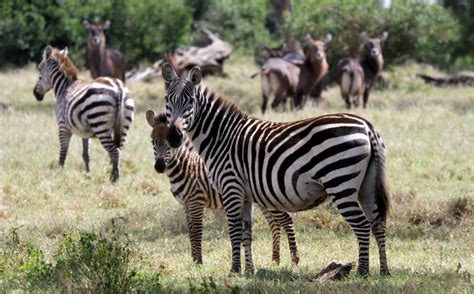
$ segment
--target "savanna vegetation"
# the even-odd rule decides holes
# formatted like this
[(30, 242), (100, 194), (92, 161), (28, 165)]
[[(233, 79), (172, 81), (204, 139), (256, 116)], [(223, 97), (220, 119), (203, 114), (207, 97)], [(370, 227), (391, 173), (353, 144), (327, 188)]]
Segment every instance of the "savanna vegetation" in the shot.
[[(373, 91), (368, 108), (352, 110), (371, 120), (380, 131), (388, 148), (388, 177), (392, 198), (392, 211), (389, 217), (387, 243), (392, 276), (384, 277), (378, 276), (378, 257), (374, 239), (371, 245), (371, 277), (364, 279), (352, 274), (345, 280), (320, 284), (310, 279), (333, 260), (342, 263), (357, 261), (357, 242), (352, 232), (331, 203), (325, 203), (316, 209), (294, 215), (301, 261), (298, 267), (292, 266), (284, 234), (282, 238), (282, 263), (279, 267), (271, 262), (271, 234), (262, 215), (255, 210), (253, 253), (256, 269), (255, 276), (228, 276), (230, 265), (230, 246), (225, 218), (222, 213), (206, 212), (203, 245), (204, 266), (198, 268), (192, 261), (184, 214), (179, 204), (172, 198), (166, 176), (155, 173), (149, 128), (143, 112), (148, 108), (163, 110), (163, 82), (129, 84), (137, 106), (136, 117), (123, 151), (122, 177), (116, 186), (108, 182), (110, 164), (106, 153), (96, 140), (91, 143), (91, 174), (86, 177), (81, 156), (81, 142), (74, 136), (64, 170), (59, 169), (57, 161), (59, 147), (54, 111), (54, 97), (50, 93), (41, 104), (33, 98), (32, 89), (38, 74), (33, 66), (0, 73), (0, 127), (0, 290), (8, 292), (14, 290), (70, 291), (80, 289), (88, 289), (94, 292), (106, 289), (116, 292), (140, 291), (208, 293), (225, 292), (238, 293), (255, 292), (272, 293), (295, 292), (418, 292), (447, 293), (471, 292), (474, 278), (473, 243), (474, 154), (472, 150), (474, 134), (474, 90), (470, 88), (438, 88), (426, 85), (413, 76), (417, 71), (440, 74), (430, 66), (409, 63), (401, 67), (394, 67), (384, 72), (385, 89)], [(302, 110), (294, 112), (271, 111), (262, 116), (260, 112), (260, 82), (248, 77), (259, 69), (250, 58), (234, 55), (226, 67), (228, 78), (211, 77), (204, 80), (211, 88), (237, 103), (241, 109), (263, 119), (286, 121), (345, 110), (337, 88), (329, 88), (323, 95), (330, 105), (325, 108), (314, 108), (308, 105)], [(89, 72), (82, 72), (81, 77), (88, 79)]]
[(85, 64), (87, 33), (82, 24), (82, 20), (87, 19), (92, 22), (110, 20), (112, 24), (107, 34), (107, 45), (123, 52), (129, 69), (143, 63), (148, 63), (179, 47), (201, 42), (192, 28), (204, 27), (218, 33), (223, 40), (228, 42), (239, 50), (261, 62), (261, 52), (258, 45), (281, 45), (289, 36), (298, 37), (301, 41), (306, 33), (311, 33), (316, 39), (332, 32), (334, 37), (331, 44), (330, 65), (342, 57), (354, 56), (359, 50), (359, 33), (364, 30), (370, 35), (378, 35), (385, 31), (390, 33), (383, 53), (388, 64), (398, 64), (410, 59), (430, 63), (449, 71), (472, 70), (474, 66), (472, 51), (474, 40), (472, 15), (474, 8), (473, 4), (467, 7), (460, 5), (461, 1), (445, 1), (445, 7), (416, 0), (393, 0), (389, 8), (383, 8), (382, 1), (338, 0), (293, 0), (293, 15), (286, 14), (286, 20), (280, 28), (275, 26), (269, 0), (242, 1), (222, 0), (65, 0), (5, 0), (0, 3), (0, 67), (20, 65), (39, 61), (42, 49), (48, 44), (58, 47), (68, 46), (71, 54), (81, 67)]
[[(456, 1), (444, 1), (444, 6), (413, 0), (393, 0), (390, 8), (383, 8), (381, 1), (293, 0), (293, 15), (286, 15), (284, 24), (276, 28), (268, 1), (196, 0), (80, 0), (3, 0), (0, 4), (0, 206), (0, 292), (51, 291), (131, 292), (136, 291), (210, 293), (288, 293), (416, 292), (447, 293), (472, 292), (474, 280), (474, 187), (474, 88), (438, 88), (425, 84), (414, 75), (421, 72), (436, 75), (474, 69), (473, 3), (465, 9)], [(304, 109), (292, 112), (270, 111), (263, 116), (260, 111), (261, 97), (259, 79), (250, 79), (262, 61), (259, 45), (278, 46), (292, 35), (302, 39), (307, 32), (318, 38), (329, 32), (334, 36), (327, 53), (331, 69), (341, 56), (354, 56), (359, 49), (359, 33), (364, 30), (370, 35), (390, 34), (383, 48), (386, 65), (381, 81), (371, 93), (368, 108), (351, 110), (372, 121), (382, 135), (388, 150), (388, 178), (392, 200), (392, 209), (388, 220), (387, 251), (392, 275), (384, 278), (378, 274), (378, 256), (374, 239), (371, 245), (371, 276), (365, 279), (353, 274), (343, 280), (321, 284), (311, 279), (332, 261), (344, 263), (357, 261), (357, 242), (349, 227), (330, 202), (313, 210), (294, 214), (300, 260), (298, 267), (291, 264), (284, 234), (282, 238), (282, 264), (276, 265), (271, 262), (271, 233), (262, 215), (255, 210), (253, 251), (257, 274), (250, 276), (230, 276), (230, 245), (224, 213), (205, 211), (203, 249), (204, 265), (198, 268), (192, 261), (184, 212), (171, 195), (167, 178), (155, 172), (149, 127), (145, 119), (145, 109), (164, 110), (164, 86), (162, 81), (128, 83), (136, 105), (136, 117), (123, 150), (120, 183), (109, 183), (109, 158), (97, 140), (91, 146), (91, 174), (85, 175), (79, 138), (73, 137), (64, 169), (58, 167), (59, 145), (52, 92), (40, 103), (35, 100), (32, 91), (39, 72), (35, 67), (46, 44), (67, 47), (74, 62), (81, 70), (80, 78), (91, 79), (85, 68), (87, 33), (81, 24), (84, 18), (92, 22), (109, 19), (113, 25), (107, 33), (107, 45), (123, 52), (129, 68), (152, 62), (174, 49), (200, 42), (193, 30), (201, 26), (216, 32), (237, 50), (225, 64), (226, 77), (207, 77), (204, 81), (211, 89), (233, 101), (244, 111), (260, 118), (275, 121), (287, 121), (347, 110), (334, 84), (323, 92), (324, 107), (315, 108), (308, 104)]]

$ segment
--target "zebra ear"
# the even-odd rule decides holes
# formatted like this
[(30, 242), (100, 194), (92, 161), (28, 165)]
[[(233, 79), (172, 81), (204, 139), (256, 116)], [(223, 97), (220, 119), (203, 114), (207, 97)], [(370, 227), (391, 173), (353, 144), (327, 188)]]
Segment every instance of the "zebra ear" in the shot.
[(43, 59), (45, 60), (50, 58), (53, 50), (53, 47), (49, 45), (47, 45), (44, 50), (43, 55)]
[(69, 55), (68, 54), (68, 47), (65, 47), (64, 49), (60, 51), (61, 54), (65, 56)]
[(175, 71), (171, 65), (167, 63), (164, 63), (162, 67), (162, 75), (166, 82), (171, 83), (176, 79), (178, 78), (178, 77)]
[(149, 109), (149, 110), (146, 111), (146, 118), (148, 123), (151, 127), (155, 127), (155, 115), (154, 111)]
[(194, 66), (190, 71), (188, 76), (188, 80), (192, 82), (195, 85), (199, 85), (200, 83), (202, 78), (202, 74), (199, 66)]

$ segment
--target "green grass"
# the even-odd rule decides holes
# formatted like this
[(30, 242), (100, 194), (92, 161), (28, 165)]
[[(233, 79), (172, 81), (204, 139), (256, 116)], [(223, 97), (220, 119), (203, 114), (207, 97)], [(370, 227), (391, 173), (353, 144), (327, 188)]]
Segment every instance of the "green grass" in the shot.
[[(472, 292), (474, 268), (473, 212), (474, 180), (474, 88), (437, 88), (425, 85), (413, 76), (418, 72), (435, 72), (431, 67), (412, 64), (383, 73), (387, 88), (371, 92), (368, 109), (352, 110), (373, 122), (383, 137), (388, 149), (388, 179), (392, 196), (392, 211), (388, 223), (388, 254), (392, 275), (386, 278), (378, 276), (378, 258), (375, 242), (371, 244), (371, 276), (365, 280), (353, 274), (346, 280), (321, 284), (310, 279), (332, 261), (343, 262), (357, 261), (357, 243), (348, 226), (331, 205), (327, 203), (316, 209), (294, 215), (301, 262), (297, 268), (291, 265), (284, 235), (282, 241), (282, 263), (279, 267), (271, 263), (271, 235), (262, 215), (255, 211), (253, 252), (256, 269), (255, 276), (227, 276), (230, 265), (230, 243), (225, 219), (222, 214), (206, 211), (203, 244), (204, 266), (193, 266), (183, 210), (170, 194), (167, 178), (153, 171), (153, 153), (149, 138), (150, 129), (146, 122), (144, 112), (147, 108), (162, 111), (164, 90), (162, 82), (129, 84), (137, 107), (136, 118), (124, 148), (120, 184), (109, 184), (110, 166), (107, 155), (96, 140), (91, 145), (91, 177), (84, 175), (80, 139), (73, 137), (64, 170), (58, 169), (59, 146), (54, 111), (54, 97), (50, 93), (41, 104), (35, 100), (32, 90), (38, 74), (33, 67), (0, 73), (0, 228), (2, 232), (0, 247), (0, 289), (9, 290), (19, 287), (30, 277), (8, 252), (11, 229), (17, 228), (20, 243), (42, 251), (46, 264), (55, 265), (58, 247), (68, 235), (76, 235), (83, 231), (98, 233), (106, 231), (111, 219), (119, 219), (122, 232), (128, 235), (132, 252), (130, 266), (145, 277), (158, 272), (163, 291), (182, 292), (245, 291), (270, 293), (279, 292), (404, 292)], [(234, 57), (226, 65), (227, 79), (209, 77), (203, 81), (217, 92), (235, 101), (243, 110), (268, 120), (285, 121), (320, 115), (325, 113), (345, 111), (337, 88), (333, 87), (322, 93), (330, 106), (320, 109), (309, 106), (298, 112), (271, 111), (262, 116), (259, 110), (261, 101), (259, 79), (248, 78), (259, 69), (250, 60)], [(61, 283), (39, 284), (44, 289), (61, 289)], [(88, 72), (81, 75), (88, 79)]]

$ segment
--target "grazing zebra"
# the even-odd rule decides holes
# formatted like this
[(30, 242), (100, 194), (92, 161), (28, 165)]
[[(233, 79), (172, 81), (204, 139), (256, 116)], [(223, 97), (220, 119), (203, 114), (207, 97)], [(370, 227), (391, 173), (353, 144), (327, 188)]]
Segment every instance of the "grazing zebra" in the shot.
[[(200, 86), (201, 74), (199, 67), (194, 67), (187, 78), (179, 78), (171, 66), (165, 65), (162, 70), (163, 77), (170, 85), (165, 96), (168, 130), (167, 139), (171, 147), (178, 148), (182, 142), (185, 131), (207, 166), (210, 180), (221, 194), (229, 225), (229, 231), (232, 247), (232, 272), (240, 272), (240, 248), (242, 242), (251, 242), (251, 208), (253, 202), (270, 209), (285, 211), (302, 211), (316, 207), (329, 197), (355, 233), (359, 247), (359, 261), (358, 270), (360, 274), (367, 275), (369, 270), (369, 246), (371, 229), (378, 244), (381, 274), (389, 274), (385, 248), (385, 226), (389, 203), (384, 174), (385, 148), (381, 138), (370, 122), (351, 114), (333, 114), (293, 122), (277, 123), (253, 118), (243, 113), (233, 104), (219, 97), (205, 87)], [(247, 272), (253, 269), (245, 267)]]
[[(213, 209), (222, 210), (223, 206), (221, 195), (214, 189), (208, 179), (208, 173), (203, 161), (193, 148), (190, 140), (184, 139), (183, 145), (177, 149), (171, 149), (166, 140), (166, 135), (168, 128), (166, 125), (166, 117), (163, 112), (157, 116), (152, 110), (147, 110), (146, 115), (147, 121), (153, 129), (151, 135), (152, 143), (154, 148), (155, 160), (155, 170), (159, 173), (166, 173), (170, 180), (171, 186), (171, 190), (174, 196), (183, 206), (186, 215), (189, 235), (191, 243), (192, 255), (194, 261), (199, 264), (202, 264), (202, 253), (201, 248), (203, 211), (205, 207)], [(272, 259), (278, 264), (280, 261), (280, 229), (282, 225), (288, 237), (288, 239), (293, 264), (298, 264), (299, 259), (293, 226), (293, 222), (291, 217), (287, 212), (270, 211), (260, 206), (263, 213), (271, 228), (273, 239), (273, 250)], [(246, 260), (249, 264), (249, 267), (253, 267), (252, 257), (250, 253), (250, 246), (245, 246), (246, 254)]]
[(67, 49), (61, 51), (48, 45), (44, 51), (42, 60), (39, 65), (40, 75), (34, 89), (34, 94), (37, 100), (41, 101), (46, 93), (52, 88), (56, 97), (56, 117), (59, 129), (60, 149), (59, 165), (63, 168), (72, 134), (76, 134), (82, 138), (83, 146), (83, 159), (85, 163), (86, 172), (89, 172), (89, 138), (97, 137), (110, 156), (112, 163), (111, 181), (115, 182), (119, 177), (119, 167), (120, 149), (124, 144), (128, 131), (133, 119), (134, 101), (128, 96), (128, 90), (120, 79), (100, 77), (88, 83), (77, 79), (77, 70), (67, 55)]

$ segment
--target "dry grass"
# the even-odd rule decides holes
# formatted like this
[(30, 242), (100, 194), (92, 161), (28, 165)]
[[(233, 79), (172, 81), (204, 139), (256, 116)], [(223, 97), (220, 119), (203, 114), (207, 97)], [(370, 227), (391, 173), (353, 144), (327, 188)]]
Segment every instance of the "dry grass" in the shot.
[[(49, 259), (63, 231), (101, 231), (112, 218), (120, 217), (123, 226), (140, 255), (134, 266), (161, 272), (161, 282), (167, 291), (232, 291), (236, 287), (254, 292), (363, 292), (457, 292), (472, 291), (473, 258), (473, 235), (474, 129), (474, 88), (454, 88), (446, 89), (431, 87), (414, 77), (417, 72), (437, 73), (433, 69), (423, 65), (411, 64), (384, 72), (385, 89), (372, 91), (368, 110), (358, 109), (352, 111), (371, 120), (380, 131), (388, 148), (388, 176), (393, 199), (393, 206), (388, 225), (388, 253), (393, 275), (389, 278), (378, 277), (378, 264), (375, 243), (371, 245), (371, 276), (367, 281), (354, 276), (342, 281), (320, 285), (310, 281), (313, 276), (332, 261), (344, 263), (356, 260), (357, 245), (354, 237), (341, 217), (329, 203), (317, 209), (296, 214), (295, 219), (301, 262), (298, 267), (291, 267), (286, 241), (282, 240), (282, 265), (278, 267), (271, 262), (271, 237), (266, 222), (259, 212), (255, 212), (254, 255), (257, 272), (255, 276), (227, 276), (230, 265), (230, 245), (225, 218), (221, 215), (206, 211), (203, 244), (204, 265), (200, 268), (192, 264), (184, 215), (180, 206), (171, 196), (167, 179), (153, 171), (153, 155), (144, 110), (152, 107), (156, 112), (163, 109), (163, 85), (160, 80), (150, 84), (138, 83), (129, 85), (137, 105), (136, 118), (123, 152), (122, 175), (119, 185), (111, 185), (108, 180), (110, 165), (106, 153), (95, 140), (91, 147), (91, 175), (85, 176), (78, 137), (73, 138), (64, 170), (57, 168), (59, 148), (54, 112), (54, 98), (49, 94), (42, 103), (36, 102), (31, 92), (38, 74), (33, 67), (0, 73), (0, 225), (4, 232), (17, 227), (21, 240), (30, 241), (43, 250)], [(309, 106), (298, 112), (271, 111), (262, 116), (260, 112), (260, 80), (248, 78), (259, 69), (247, 59), (233, 57), (226, 66), (228, 78), (209, 78), (204, 81), (211, 88), (233, 100), (244, 110), (264, 119), (286, 121), (345, 110), (337, 88), (333, 87), (322, 93), (332, 107), (322, 109)]]

